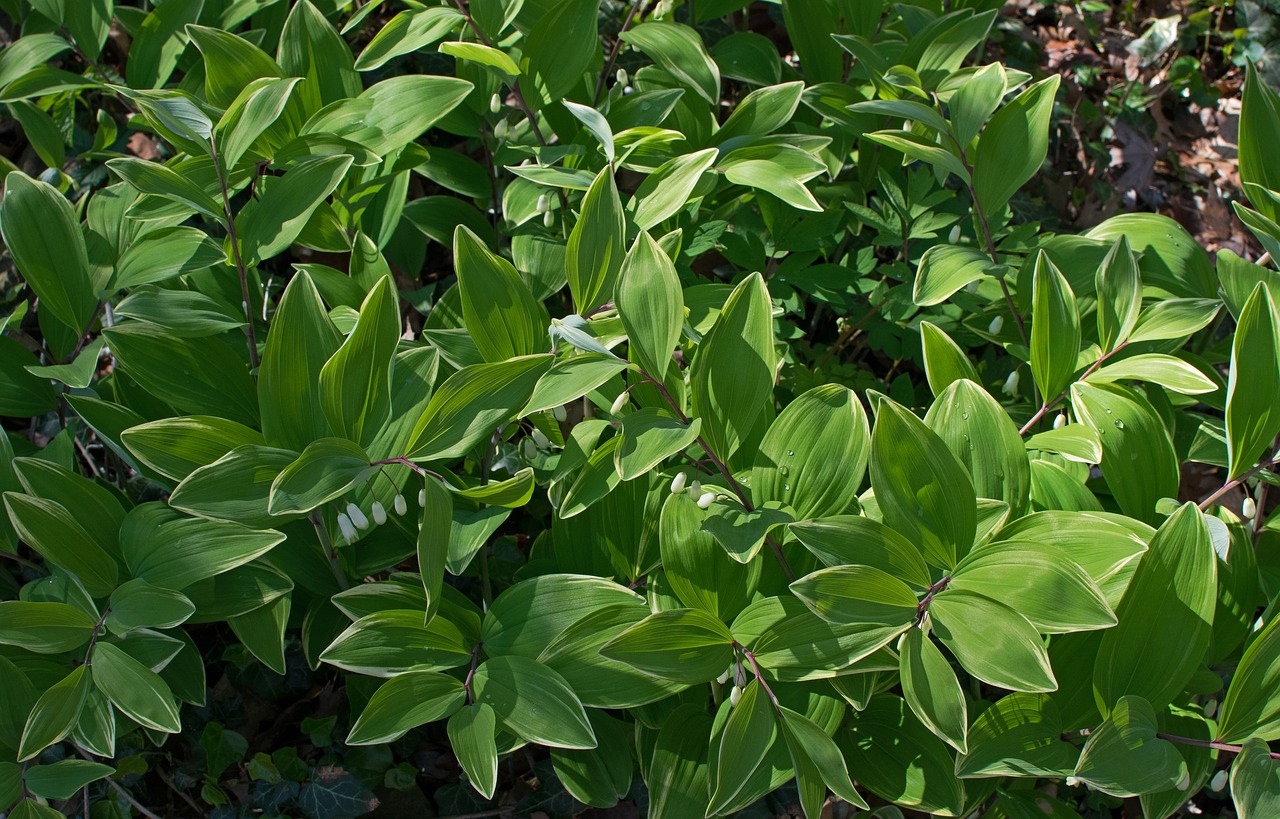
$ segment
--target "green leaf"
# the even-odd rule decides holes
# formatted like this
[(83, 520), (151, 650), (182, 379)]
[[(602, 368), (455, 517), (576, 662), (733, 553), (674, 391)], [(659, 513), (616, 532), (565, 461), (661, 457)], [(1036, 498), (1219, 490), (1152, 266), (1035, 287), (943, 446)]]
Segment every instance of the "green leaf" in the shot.
[(228, 623), (236, 637), (251, 654), (276, 674), (283, 676), (286, 672), (284, 638), (292, 604), (292, 596), (283, 595), (262, 606), (228, 618)]
[(17, 760), (21, 762), (34, 758), (43, 750), (66, 737), (75, 726), (90, 691), (92, 676), (89, 665), (80, 665), (41, 694), (28, 716), (17, 752)]
[(303, 133), (340, 137), (357, 143), (375, 154), (382, 156), (394, 152), (420, 136), (430, 127), (460, 104), (474, 87), (471, 83), (460, 79), (416, 74), (405, 74), (381, 81), (367, 89), (357, 97), (336, 102), (316, 113), (304, 126)]
[(1263, 283), (1258, 283), (1241, 311), (1232, 343), (1232, 356), (1227, 390), (1226, 423), (1230, 479), (1235, 479), (1252, 467), (1272, 443), (1280, 429), (1280, 372), (1275, 365), (1280, 355), (1280, 318), (1270, 292)]
[(327, 104), (359, 95), (363, 89), (361, 81), (354, 68), (354, 61), (349, 47), (319, 9), (309, 0), (303, 0), (293, 6), (283, 26), (277, 56), (285, 76), (304, 78), (298, 92), (305, 111), (314, 111)]
[(621, 442), (614, 451), (614, 463), (618, 476), (625, 481), (641, 477), (670, 457), (683, 451), (696, 441), (700, 426), (700, 419), (695, 419), (687, 425), (658, 409), (646, 408), (624, 416), (621, 425)]
[(118, 576), (118, 568), (115, 558), (105, 550), (98, 540), (82, 527), (70, 510), (53, 501), (7, 491), (4, 495), (4, 506), (16, 532), (34, 550), (47, 560), (73, 574), (83, 582), (87, 590), (95, 597), (106, 596), (115, 588)]
[(429, 477), (424, 479), (425, 500), (416, 541), (416, 549), (426, 600), (425, 613), (426, 621), (431, 623), (439, 608), (452, 531), (453, 502), (449, 494), (439, 482)]
[(200, 580), (220, 574), (261, 556), (285, 539), (285, 534), (273, 530), (257, 531), (235, 524), (183, 517), (159, 504), (143, 504), (130, 511), (120, 532), (120, 544), (127, 566), (134, 577), (145, 579), (153, 585), (178, 590)]
[(722, 145), (730, 140), (763, 136), (776, 130), (790, 122), (800, 101), (804, 88), (804, 82), (796, 81), (754, 90), (741, 100), (715, 134), (715, 144)]
[(210, 239), (204, 231), (189, 227), (160, 228), (141, 237), (125, 250), (116, 265), (116, 271), (107, 289), (114, 291), (132, 289), (140, 285), (166, 281), (176, 276), (201, 270), (224, 263), (227, 258), (222, 248)]
[(174, 628), (189, 619), (195, 611), (195, 607), (189, 599), (179, 592), (154, 586), (141, 579), (134, 579), (123, 584), (111, 594), (107, 618), (105, 622), (108, 629), (119, 636), (138, 628), (167, 629)]
[(439, 48), (440, 52), (490, 68), (507, 77), (518, 77), (521, 73), (519, 66), (507, 54), (496, 48), (482, 44), (460, 41), (449, 41), (441, 44)]
[(597, 744), (595, 735), (579, 700), (561, 676), (533, 660), (518, 656), (497, 656), (489, 659), (478, 668), (472, 681), (475, 701), (492, 706), (501, 725), (523, 739), (556, 748), (594, 748)]
[(549, 354), (522, 357), (498, 363), (480, 364), (464, 368), (455, 373), (436, 390), (410, 437), (408, 457), (418, 461), (462, 456), (480, 441), (488, 439), (493, 430), (513, 417), (531, 397), (540, 378), (550, 367), (554, 359)]
[(634, 741), (634, 725), (614, 718), (601, 711), (587, 712), (599, 743), (595, 749), (552, 749), (551, 754), (553, 769), (568, 793), (579, 801), (594, 807), (607, 808), (616, 804), (631, 791), (634, 766), (632, 748)]
[(24, 783), (31, 792), (46, 799), (63, 800), (70, 799), (89, 784), (114, 774), (115, 769), (107, 765), (87, 760), (65, 759), (52, 764), (37, 765), (27, 770)]
[(970, 591), (1001, 602), (1021, 614), (1042, 632), (1059, 633), (1105, 628), (1116, 625), (1116, 618), (1092, 578), (1063, 550), (1051, 545), (1026, 541), (1000, 541), (975, 548), (953, 571), (949, 589)]
[(1128, 357), (1095, 370), (1085, 381), (1100, 384), (1132, 379), (1151, 382), (1180, 393), (1194, 395), (1215, 392), (1218, 386), (1193, 365), (1174, 356), (1162, 354), (1144, 354)]
[(298, 453), (259, 446), (245, 446), (237, 448), (213, 463), (196, 469), (176, 487), (170, 497), (170, 506), (197, 516), (237, 523), (257, 529), (262, 529), (287, 522), (289, 517), (272, 515), (268, 509), (272, 484), (279, 474), (295, 461)]
[(968, 146), (990, 119), (1008, 89), (1008, 79), (1004, 67), (998, 62), (983, 67), (971, 75), (955, 91), (947, 103), (955, 139), (963, 146)]
[(961, 777), (1030, 776), (1064, 777), (1075, 768), (1080, 751), (1062, 740), (1063, 726), (1053, 699), (1046, 695), (1017, 692), (1001, 698), (978, 716), (968, 730), (968, 751), (956, 760), (956, 774)]
[(940, 304), (972, 282), (992, 273), (993, 264), (989, 256), (972, 247), (948, 245), (936, 245), (925, 251), (921, 258), (915, 280), (912, 298), (916, 305), (923, 307)]
[(304, 514), (342, 495), (377, 471), (370, 463), (369, 457), (360, 446), (343, 438), (323, 438), (309, 444), (299, 457), (276, 476), (271, 485), (268, 512), (273, 515)]
[(1029, 501), (1030, 467), (1025, 449), (1017, 428), (999, 403), (977, 383), (969, 380), (956, 380), (939, 394), (925, 417), (925, 423), (940, 436), (971, 476), (977, 497), (1003, 501), (1009, 505), (1011, 517), (1016, 519), (1025, 513)]
[(828, 786), (841, 799), (864, 808), (870, 808), (853, 786), (844, 758), (833, 740), (821, 727), (803, 715), (783, 706), (777, 710), (781, 718), (779, 723), (793, 763), (802, 797), (810, 796), (803, 806), (807, 819), (817, 819), (821, 815)]
[(1206, 326), (1215, 318), (1222, 305), (1218, 299), (1183, 298), (1165, 300), (1151, 305), (1142, 311), (1129, 339), (1130, 344), (1176, 338), (1185, 338)]
[(703, 526), (707, 515), (687, 493), (668, 496), (663, 504), (659, 522), (659, 545), (665, 578), (678, 599), (686, 606), (703, 610), (723, 621), (736, 616), (749, 602), (761, 575), (761, 560), (753, 560), (745, 567), (727, 552)]
[(918, 549), (899, 533), (876, 520), (860, 516), (841, 515), (790, 524), (789, 531), (827, 566), (842, 566), (856, 563), (877, 568), (922, 589), (931, 585), (929, 570)]
[(1179, 481), (1178, 461), (1167, 429), (1153, 407), (1136, 391), (1114, 385), (1098, 386), (1078, 381), (1071, 388), (1072, 405), (1077, 418), (1095, 430), (1100, 437), (1103, 452), (1102, 471), (1108, 486), (1123, 512), (1150, 523), (1156, 520), (1156, 503), (1162, 498), (1176, 496)]
[(926, 376), (931, 390), (937, 397), (953, 382), (966, 379), (980, 385), (981, 379), (965, 351), (941, 329), (927, 321), (921, 321), (920, 326)]
[(1078, 310), (1070, 284), (1042, 250), (1036, 258), (1033, 276), (1033, 305), (1031, 335), (1031, 368), (1037, 386), (1046, 402), (1063, 392), (1073, 379), (1080, 348), (1081, 333)]
[(550, 574), (524, 580), (508, 588), (497, 597), (485, 616), (482, 637), (486, 652), (491, 656), (511, 654), (537, 659), (547, 646), (573, 624), (591, 613), (612, 606), (636, 604), (642, 598), (623, 586), (602, 578), (568, 574)]
[(712, 727), (712, 718), (703, 707), (683, 703), (674, 709), (663, 722), (654, 741), (651, 758), (646, 769), (643, 764), (641, 770), (650, 793), (650, 816), (654, 819), (702, 819), (708, 806), (708, 744)]
[(309, 158), (293, 164), (287, 172), (264, 189), (259, 198), (251, 200), (236, 216), (236, 230), (245, 264), (253, 265), (282, 253), (297, 239), (317, 209), (336, 188), (352, 165), (352, 157), (344, 154)]
[(164, 419), (131, 427), (123, 432), (121, 439), (132, 455), (161, 474), (179, 482), (200, 467), (212, 463), (238, 447), (262, 445), (262, 435), (255, 430), (227, 419), (210, 416), (189, 416)]
[(0, 206), (0, 232), (17, 268), (45, 307), (56, 317), (75, 330), (86, 330), (99, 302), (91, 275), (84, 236), (71, 203), (53, 187), (15, 171), (4, 178), (4, 199)]
[(0, 643), (18, 646), (32, 652), (44, 654), (56, 654), (74, 650), (84, 645), (91, 637), (95, 629), (95, 621), (84, 610), (66, 603), (12, 600), (0, 601)]
[(495, 741), (496, 719), (492, 706), (482, 703), (464, 706), (450, 717), (447, 726), (447, 731), (451, 748), (472, 786), (486, 799), (491, 799), (496, 789), (498, 766), (498, 755)]
[(100, 642), (95, 646), (92, 659), (94, 685), (119, 711), (145, 727), (167, 733), (176, 733), (182, 729), (177, 706), (167, 682), (113, 644)]
[(281, 78), (265, 77), (248, 84), (228, 108), (215, 129), (218, 157), (225, 170), (234, 170), (247, 152), (266, 155), (265, 145), (259, 145), (259, 139), (267, 133), (266, 144), (272, 141), (271, 128), (279, 121), (291, 99), (292, 92), (302, 79), (297, 77)]
[(60, 170), (66, 162), (65, 139), (50, 115), (32, 103), (25, 101), (15, 101), (8, 104), (9, 112), (20, 124), (30, 145), (47, 167)]
[(358, 321), (348, 337), (320, 371), (318, 388), (321, 407), (331, 428), (344, 437), (363, 446), (369, 444), (379, 432), (391, 409), (391, 366), (400, 334), (398, 299), (390, 278), (384, 277), (379, 279), (362, 304)]
[(767, 192), (793, 207), (803, 211), (822, 212), (822, 206), (802, 183), (821, 173), (824, 168), (811, 154), (791, 144), (750, 146), (736, 149), (720, 160), (718, 166), (729, 182)]
[(1142, 281), (1137, 259), (1130, 248), (1127, 240), (1122, 234), (1113, 245), (1097, 271), (1095, 285), (1098, 296), (1097, 320), (1099, 341), (1103, 354), (1111, 352), (1119, 345), (1125, 343), (1136, 324), (1142, 308)]
[(718, 104), (720, 93), (720, 76), (718, 68), (707, 52), (701, 38), (692, 27), (672, 22), (646, 22), (632, 28), (621, 35), (623, 41), (642, 52), (713, 106)]
[(1073, 775), (1097, 790), (1116, 796), (1126, 797), (1163, 790), (1173, 785), (1187, 775), (1186, 762), (1170, 743), (1157, 737), (1156, 713), (1150, 703), (1138, 696), (1126, 696), (1119, 699), (1104, 723), (1089, 736)]
[(684, 308), (679, 279), (671, 260), (648, 234), (641, 231), (621, 267), (614, 298), (619, 317), (627, 334), (629, 355), (651, 377), (660, 380), (665, 376), (672, 359), (672, 352), (679, 340), (684, 320)]
[(458, 288), (464, 322), (479, 351), (488, 362), (499, 362), (518, 356), (529, 355), (547, 350), (547, 327), (550, 319), (546, 308), (535, 299), (528, 286), (510, 263), (490, 251), (477, 235), (463, 225), (459, 225), (454, 235), (455, 266), (458, 278)]
[(106, 164), (111, 171), (140, 192), (170, 200), (220, 223), (226, 218), (220, 203), (194, 180), (165, 165), (130, 157), (109, 159)]
[(761, 507), (747, 511), (736, 498), (720, 497), (712, 506), (709, 514), (702, 522), (702, 529), (710, 533), (729, 555), (740, 563), (748, 563), (756, 557), (768, 536), (781, 526), (794, 521), (794, 516), (778, 502), (770, 501)]
[(1244, 742), (1243, 750), (1232, 765), (1230, 779), (1231, 792), (1238, 819), (1260, 819), (1275, 814), (1280, 808), (1280, 765), (1270, 755), (1268, 746), (1261, 740), (1251, 739)]
[(939, 132), (947, 134), (950, 130), (947, 121), (936, 109), (920, 102), (909, 100), (876, 99), (853, 104), (847, 108), (854, 113), (887, 116), (898, 120), (907, 119), (915, 121)]
[(872, 432), (871, 482), (885, 522), (919, 547), (928, 563), (950, 568), (972, 545), (977, 526), (976, 495), (968, 473), (943, 440), (907, 409), (884, 397), (878, 399), (876, 422)]
[(566, 270), (575, 310), (582, 316), (613, 299), (615, 287), (626, 255), (625, 244), (624, 215), (615, 180), (611, 168), (606, 166), (597, 176), (583, 199), (579, 219), (570, 234), (567, 247)]
[(1029, 87), (993, 115), (981, 135), (973, 161), (974, 171), (973, 183), (977, 199), (984, 214), (989, 218), (998, 213), (1017, 190), (1039, 170), (1047, 154), (1050, 118), (1060, 78), (1054, 75)]
[(690, 389), (693, 414), (703, 419), (703, 436), (720, 460), (730, 459), (744, 441), (748, 439), (771, 394), (774, 381), (775, 359), (770, 299), (762, 277), (757, 272), (742, 281), (732, 292), (711, 329), (704, 337), (690, 368)]
[(899, 643), (900, 660), (899, 673), (904, 697), (922, 723), (962, 754), (966, 752), (967, 710), (964, 694), (954, 671), (942, 653), (920, 629), (912, 628), (905, 633)]
[[(441, 671), (466, 665), (471, 657), (467, 639), (455, 625), (444, 617), (434, 617), (425, 622), (421, 610), (393, 608), (372, 613), (358, 619), (339, 634), (320, 656), (321, 661), (353, 673), (384, 677), (419, 671)], [(397, 601), (391, 605), (404, 605)]]
[(355, 68), (360, 71), (370, 71), (381, 67), (396, 57), (413, 52), (438, 41), (449, 34), (452, 30), (465, 22), (465, 17), (456, 10), (447, 6), (407, 10), (399, 13), (383, 26), (366, 46), (355, 63)]
[(1222, 705), (1217, 738), (1219, 742), (1238, 743), (1250, 737), (1256, 737), (1266, 742), (1280, 738), (1280, 619), (1273, 618), (1261, 632), (1254, 637), (1247, 647), (1233, 676)]
[(791, 508), (798, 519), (819, 518), (843, 512), (855, 499), (864, 477), (870, 449), (870, 430), (865, 412), (853, 391), (837, 385), (824, 385), (805, 392), (788, 405), (770, 427), (757, 450), (751, 476), (752, 498), (757, 507), (775, 500)]
[(1116, 611), (1119, 625), (1102, 635), (1093, 677), (1095, 694), (1100, 710), (1105, 714), (1112, 703), (1127, 695), (1143, 698), (1152, 708), (1163, 708), (1179, 694), (1205, 658), (1215, 609), (1217, 561), (1202, 513), (1191, 503), (1185, 504), (1163, 523), (1152, 539)]
[(125, 67), (125, 79), (131, 88), (159, 88), (168, 81), (187, 47), (188, 38), (184, 31), (186, 25), (197, 22), (204, 5), (203, 0), (181, 0), (156, 7), (144, 18), (132, 42), (130, 58)]
[(345, 741), (350, 745), (372, 745), (393, 742), (415, 727), (447, 717), (461, 709), (465, 702), (466, 692), (461, 682), (453, 677), (434, 671), (412, 671), (393, 678), (382, 685), (373, 695), (355, 723)]
[(861, 565), (851, 565), (819, 570), (792, 583), (791, 591), (817, 615), (830, 622), (838, 624), (864, 623), (906, 627), (915, 618), (918, 601), (914, 592), (899, 579), (877, 568)]
[(709, 817), (723, 812), (725, 808), (732, 805), (751, 781), (755, 773), (765, 761), (778, 735), (778, 722), (769, 698), (763, 691), (760, 680), (754, 680), (744, 689), (739, 701), (730, 714), (721, 737), (716, 767), (717, 774), (710, 804), (705, 811)]
[(718, 151), (712, 147), (700, 151), (675, 157), (666, 161), (644, 179), (626, 206), (639, 230), (646, 231), (674, 216), (687, 205), (704, 173), (714, 165)]
[[(1241, 99), (1242, 103), (1239, 142), (1239, 171), (1242, 182), (1274, 191), (1280, 191), (1280, 172), (1272, 158), (1273, 148), (1280, 139), (1280, 97), (1259, 74), (1255, 65), (1249, 61)], [(1273, 203), (1264, 200), (1252, 203), (1264, 211), (1267, 217), (1274, 219), (1280, 216)]]
[(733, 637), (723, 623), (712, 615), (698, 609), (669, 609), (650, 616), (620, 634), (602, 647), (601, 652), (605, 657), (625, 663), (653, 676), (685, 685), (695, 685), (708, 682), (722, 675), (733, 661)]
[(972, 592), (948, 589), (934, 598), (928, 610), (935, 633), (970, 674), (990, 684), (1014, 691), (1044, 692), (1057, 690), (1057, 685), (1043, 641), (1036, 629), (1024, 616), (1008, 606)]

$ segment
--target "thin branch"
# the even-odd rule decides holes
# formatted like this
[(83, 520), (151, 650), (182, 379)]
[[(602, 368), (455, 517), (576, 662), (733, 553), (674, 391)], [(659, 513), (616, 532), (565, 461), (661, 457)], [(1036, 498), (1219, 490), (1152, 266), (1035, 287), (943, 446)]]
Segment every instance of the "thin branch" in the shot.
[(1205, 511), (1227, 493), (1258, 473), (1275, 466), (1280, 462), (1280, 458), (1274, 456), (1270, 459), (1259, 463), (1234, 480), (1229, 481), (1203, 501), (1197, 506), (1201, 511)]
[[(519, 80), (513, 79), (511, 85), (512, 96), (529, 121), (532, 132), (541, 146), (545, 147), (549, 144), (540, 130), (536, 116), (525, 100), (520, 87)], [(485, 46), (496, 49), (496, 45), (480, 28), (471, 15), (466, 5), (460, 0), (454, 0), (454, 3), (475, 35)]]
[[(1019, 436), (1023, 435), (1042, 418), (1049, 411), (1069, 395), (1069, 387), (1052, 400), (1044, 402), (1041, 407), (1019, 431)], [(1127, 340), (1108, 353), (1099, 357), (1076, 381), (1084, 381), (1104, 363), (1127, 346)]]
[(599, 76), (593, 97), (592, 107), (597, 106), (608, 75), (613, 72), (617, 57), (620, 52), (623, 43), (622, 34), (626, 32), (635, 19), (643, 16), (645, 12), (641, 11), (641, 7), (647, 4), (645, 0), (641, 0), (632, 5), (611, 47), (609, 55)]
[[(1238, 754), (1243, 751), (1243, 746), (1213, 741), (1202, 740), (1157, 732), (1157, 738), (1181, 744)], [(1270, 758), (1280, 761), (1280, 753), (1270, 752)]]
[(332, 542), (324, 522), (321, 518), (318, 510), (314, 510), (310, 515), (309, 519), (313, 525), (320, 543), (331, 568), (332, 573), (340, 589), (345, 590), (350, 587), (350, 581), (341, 565), (340, 559)]
[[(161, 819), (161, 817), (147, 808), (114, 779), (108, 777), (106, 780), (107, 784), (125, 799), (130, 805), (147, 819)], [(76, 749), (80, 756), (89, 761), (93, 761), (93, 757), (78, 747)]]
[(178, 788), (176, 784), (170, 776), (160, 767), (156, 767), (152, 769), (159, 777), (165, 785), (187, 803), (195, 812), (195, 816), (205, 816), (204, 809), (186, 792)]
[(229, 191), (224, 172), (217, 151), (215, 138), (210, 134), (210, 151), (220, 187), (226, 221), (226, 226), (240, 282), (244, 312), (246, 319), (245, 333), (249, 350), (251, 366), (256, 369), (260, 363), (257, 349), (247, 270), (243, 261), (235, 227), (235, 219), (231, 209)]

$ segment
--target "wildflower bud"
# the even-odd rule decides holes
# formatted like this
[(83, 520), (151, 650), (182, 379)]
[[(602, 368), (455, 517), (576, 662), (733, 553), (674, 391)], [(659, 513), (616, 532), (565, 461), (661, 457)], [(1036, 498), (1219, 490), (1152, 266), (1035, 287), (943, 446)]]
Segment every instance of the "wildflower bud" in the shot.
[(710, 507), (716, 498), (716, 493), (709, 491), (704, 493), (698, 498), (697, 503), (698, 507), (705, 510)]
[(350, 518), (344, 513), (340, 513), (337, 518), (340, 531), (347, 544), (351, 544), (357, 539), (358, 535), (356, 530)]
[(426, 494), (425, 489), (420, 489), (418, 496), (418, 505), (421, 507), (425, 507), (426, 501)]
[(673, 479), (670, 486), (670, 490), (672, 494), (680, 494), (685, 490), (687, 481), (687, 475), (683, 472), (679, 472)]
[(385, 508), (380, 502), (375, 501), (372, 505), (371, 510), (371, 514), (374, 524), (381, 525), (385, 523), (387, 519)]
[(956, 243), (960, 239), (961, 233), (961, 228), (957, 223), (952, 229), (949, 235), (948, 242), (952, 244)]
[(540, 449), (546, 449), (551, 446), (551, 442), (547, 437), (540, 429), (534, 428), (531, 435), (534, 444)]
[(1079, 779), (1073, 776), (1068, 776), (1065, 781), (1065, 784), (1069, 787), (1077, 787), (1082, 783)]
[(731, 669), (727, 668), (716, 680), (717, 684), (724, 685), (728, 681), (731, 673)]
[(626, 391), (621, 392), (610, 407), (610, 415), (618, 415), (628, 402), (628, 395)]
[(497, 114), (501, 109), (501, 101), (498, 94), (494, 93), (491, 98), (489, 106), (491, 112)]
[(349, 503), (346, 508), (346, 513), (354, 525), (361, 530), (366, 530), (369, 526), (369, 521), (361, 509), (355, 503)]
[(736, 707), (740, 700), (743, 690), (735, 685), (730, 692), (730, 703), (732, 707)]
[(533, 459), (537, 454), (537, 448), (534, 442), (531, 438), (525, 438), (521, 443), (521, 455), (527, 460)]
[(628, 82), (629, 77), (627, 72), (624, 68), (619, 68), (616, 73), (616, 77), (615, 78), (618, 85), (625, 86)]
[(965, 288), (966, 292), (972, 295), (977, 293), (980, 285), (980, 280), (974, 280), (969, 283)]
[(544, 213), (543, 220), (544, 227), (548, 228), (548, 229), (553, 227), (555, 222), (552, 210), (548, 210)]
[(1242, 505), (1242, 517), (1246, 520), (1252, 520), (1255, 518), (1257, 511), (1256, 503), (1252, 497), (1246, 497)]
[(407, 514), (407, 502), (402, 494), (397, 494), (394, 500), (394, 509), (397, 515), (403, 515)]
[(1203, 707), (1203, 712), (1206, 719), (1212, 719), (1217, 712), (1218, 706), (1218, 701), (1211, 698)]
[(1053, 429), (1061, 429), (1067, 425), (1067, 416), (1063, 413), (1059, 413), (1055, 418), (1053, 424)]
[(547, 193), (542, 193), (537, 201), (537, 211), (544, 213), (550, 209), (550, 201)]
[(498, 121), (494, 129), (494, 137), (499, 140), (505, 139), (507, 135), (509, 128), (508, 122), (504, 119)]
[(562, 423), (567, 420), (567, 411), (564, 406), (557, 406), (552, 409), (552, 413), (554, 418), (557, 422)]
[(1190, 778), (1188, 770), (1184, 772), (1181, 778), (1175, 786), (1178, 791), (1184, 791), (1188, 790), (1190, 783)]
[(1228, 780), (1228, 773), (1226, 769), (1217, 771), (1210, 781), (1209, 786), (1210, 790), (1216, 792), (1220, 792), (1226, 787)]
[(1004, 394), (1012, 396), (1017, 393), (1020, 379), (1020, 375), (1018, 370), (1013, 370), (1005, 380), (1002, 390)]
[(690, 495), (695, 498), (702, 496), (702, 488), (700, 483), (701, 482), (695, 479), (690, 486)]
[(996, 335), (1000, 333), (1003, 327), (1004, 320), (1002, 316), (998, 315), (991, 320), (987, 331), (992, 335)]

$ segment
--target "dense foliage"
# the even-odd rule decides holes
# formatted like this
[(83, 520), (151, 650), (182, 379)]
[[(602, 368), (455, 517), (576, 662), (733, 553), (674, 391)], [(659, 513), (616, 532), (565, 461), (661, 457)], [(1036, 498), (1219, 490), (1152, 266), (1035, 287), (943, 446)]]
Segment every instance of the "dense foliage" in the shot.
[[(1032, 197), (1060, 120), (1060, 75), (989, 54), (1008, 28), (996, 2), (437, 0), (0, 0), (14, 39), (0, 53), (0, 97), (28, 148), (6, 167), (0, 225), (11, 266), (0, 291), (0, 809), (10, 817), (169, 815), (338, 817), (359, 815), (570, 814), (622, 804), (664, 819), (781, 813), (1022, 817), (1210, 812), (1250, 819), (1280, 814), (1280, 517), (1273, 514), (1280, 412), (1280, 98), (1251, 62), (1271, 54), (1263, 32), (1244, 28), (1230, 51), (1244, 82), (1236, 214), (1267, 256), (1210, 255), (1173, 219), (1125, 212), (1077, 234), (1060, 233)], [(1176, 65), (1177, 19), (1157, 20), (1132, 48), (1142, 64)], [(1152, 101), (1131, 84), (1092, 109), (1110, 128)], [(1209, 88), (1184, 70), (1170, 86), (1188, 98)], [(1078, 12), (1096, 23), (1109, 4), (1083, 3)]]

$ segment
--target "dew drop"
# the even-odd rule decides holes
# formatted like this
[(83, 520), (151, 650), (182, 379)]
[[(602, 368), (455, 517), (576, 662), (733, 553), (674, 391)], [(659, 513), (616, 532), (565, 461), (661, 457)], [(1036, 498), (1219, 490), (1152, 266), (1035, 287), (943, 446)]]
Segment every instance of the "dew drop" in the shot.
[(968, 420), (969, 418), (969, 413), (967, 412), (962, 412), (962, 419), (964, 420)]
[(1105, 410), (1106, 414), (1112, 414), (1112, 412), (1113, 412), (1111, 408), (1108, 408)]
[(786, 454), (787, 454), (788, 457), (793, 457), (794, 455), (794, 451), (792, 450), (788, 450)]
[(1114, 422), (1115, 427), (1118, 429), (1124, 429), (1125, 426), (1123, 421), (1117, 418)]

